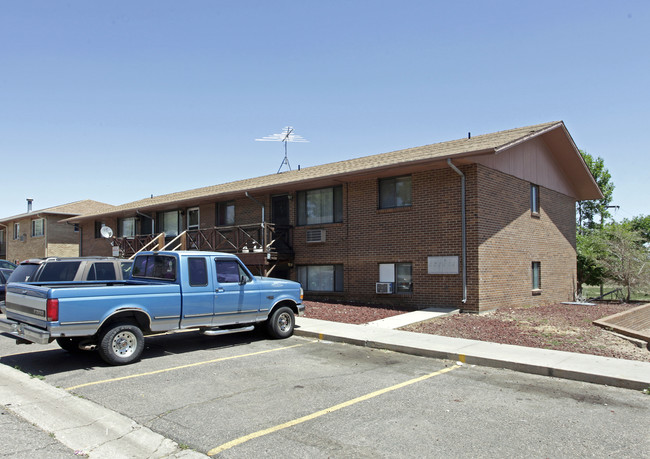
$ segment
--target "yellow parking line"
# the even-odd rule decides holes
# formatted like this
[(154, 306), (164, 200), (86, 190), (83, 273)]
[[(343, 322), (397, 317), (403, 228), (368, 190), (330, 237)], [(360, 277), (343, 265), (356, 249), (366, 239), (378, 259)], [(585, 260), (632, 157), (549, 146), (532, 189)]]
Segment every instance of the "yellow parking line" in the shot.
[[(137, 374), (115, 378), (91, 382), (65, 388), (65, 390), (69, 391), (84, 387), (100, 384), (119, 381), (146, 376), (184, 369), (218, 362), (247, 357), (294, 348), (311, 343), (301, 343), (303, 344), (298, 344), (274, 349), (261, 351), (245, 354), (221, 358), (184, 365), (155, 371)], [(316, 341), (310, 342), (315, 343)]]
[(404, 382), (364, 395), (342, 403), (288, 422), (255, 432), (223, 444), (208, 451), (207, 455), (212, 456), (238, 445), (242, 444), (250, 440), (282, 430), (305, 422), (367, 400), (404, 387), (413, 384), (423, 381), (432, 377), (440, 375), (460, 367), (457, 365), (450, 367)]

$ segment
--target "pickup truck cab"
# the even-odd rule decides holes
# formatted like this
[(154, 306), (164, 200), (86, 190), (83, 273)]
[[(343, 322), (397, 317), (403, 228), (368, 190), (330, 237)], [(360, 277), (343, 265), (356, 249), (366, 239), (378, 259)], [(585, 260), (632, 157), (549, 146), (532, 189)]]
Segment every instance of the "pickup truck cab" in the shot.
[(235, 255), (217, 252), (171, 251), (167, 252), (142, 252), (135, 257), (130, 280), (113, 281), (12, 283), (8, 285), (5, 308), (6, 319), (0, 319), (0, 331), (7, 332), (21, 342), (46, 344), (55, 340), (65, 350), (96, 349), (107, 363), (116, 365), (130, 363), (139, 359), (143, 351), (145, 335), (183, 329), (198, 328), (207, 336), (253, 330), (256, 325), (264, 325), (272, 338), (285, 338), (292, 335), (296, 316), (304, 311), (300, 283), (286, 280), (253, 276)]

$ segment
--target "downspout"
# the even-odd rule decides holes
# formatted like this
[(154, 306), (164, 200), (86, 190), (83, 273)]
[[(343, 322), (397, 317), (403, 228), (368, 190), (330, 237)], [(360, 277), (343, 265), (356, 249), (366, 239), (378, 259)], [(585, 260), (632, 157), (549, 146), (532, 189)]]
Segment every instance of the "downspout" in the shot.
[(463, 297), (462, 302), (464, 305), (467, 301), (467, 266), (466, 260), (467, 254), (466, 231), (466, 178), (463, 172), (460, 171), (452, 162), (450, 158), (447, 158), (447, 163), (461, 178), (461, 201), (462, 237), (462, 266), (463, 288)]

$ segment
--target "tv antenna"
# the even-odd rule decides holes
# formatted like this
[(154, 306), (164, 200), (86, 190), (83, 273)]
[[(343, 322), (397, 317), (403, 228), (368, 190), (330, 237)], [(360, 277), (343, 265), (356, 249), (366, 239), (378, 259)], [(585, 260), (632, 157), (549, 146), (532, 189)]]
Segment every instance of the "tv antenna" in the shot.
[(279, 141), (284, 143), (284, 158), (279, 168), (277, 173), (281, 173), (280, 172), (285, 164), (286, 164), (290, 172), (291, 168), (288, 158), (287, 151), (287, 142), (309, 142), (301, 136), (294, 133), (294, 127), (288, 126), (283, 129), (282, 133), (277, 134), (273, 134), (262, 138), (254, 139), (257, 141)]

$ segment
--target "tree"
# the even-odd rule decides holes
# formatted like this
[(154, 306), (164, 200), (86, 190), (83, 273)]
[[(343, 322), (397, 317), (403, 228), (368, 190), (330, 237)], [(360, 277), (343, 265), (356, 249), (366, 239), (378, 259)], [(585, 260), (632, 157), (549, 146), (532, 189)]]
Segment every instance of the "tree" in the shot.
[(641, 234), (628, 228), (625, 224), (612, 223), (606, 226), (600, 232), (601, 242), (597, 243), (605, 249), (598, 258), (597, 263), (603, 270), (606, 278), (625, 288), (627, 301), (630, 300), (632, 290), (650, 285), (650, 249), (644, 244)]
[(635, 217), (630, 220), (627, 219), (623, 220), (623, 224), (627, 226), (630, 230), (638, 232), (641, 236), (644, 244), (650, 244), (650, 215), (648, 216), (641, 215)]
[(598, 285), (604, 283), (605, 269), (599, 264), (599, 260), (604, 257), (604, 246), (600, 228), (590, 230), (588, 229), (578, 233), (576, 238), (577, 246), (577, 291), (580, 296), (582, 293), (582, 285)]
[(583, 150), (579, 150), (594, 179), (598, 185), (604, 197), (603, 199), (592, 201), (578, 201), (576, 207), (578, 232), (582, 232), (586, 229), (592, 229), (611, 216), (606, 207), (611, 203), (613, 197), (614, 185), (611, 181), (611, 175), (604, 165), (604, 160), (600, 157), (595, 159)]

